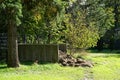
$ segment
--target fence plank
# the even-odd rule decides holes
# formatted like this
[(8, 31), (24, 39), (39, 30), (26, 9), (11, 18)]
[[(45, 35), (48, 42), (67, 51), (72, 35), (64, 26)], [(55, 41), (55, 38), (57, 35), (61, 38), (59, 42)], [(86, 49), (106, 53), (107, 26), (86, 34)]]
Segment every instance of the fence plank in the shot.
[(38, 60), (40, 62), (57, 62), (58, 60), (58, 45), (32, 45), (22, 44), (24, 45), (19, 45), (19, 49), (18, 47), (20, 61), (33, 61)]

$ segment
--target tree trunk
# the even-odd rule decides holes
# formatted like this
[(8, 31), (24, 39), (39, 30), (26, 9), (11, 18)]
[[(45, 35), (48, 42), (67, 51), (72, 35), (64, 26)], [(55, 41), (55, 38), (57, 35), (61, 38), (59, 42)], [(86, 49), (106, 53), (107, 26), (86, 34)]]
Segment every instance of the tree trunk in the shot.
[(50, 44), (51, 40), (51, 36), (50, 29), (48, 35), (48, 39), (47, 43)]
[(17, 36), (17, 29), (16, 24), (15, 26), (13, 19), (12, 21), (11, 17), (8, 23), (8, 56), (7, 61), (8, 59), (7, 64), (7, 66), (10, 67), (19, 67), (19, 63), (18, 54), (18, 49)]
[(119, 16), (118, 18), (119, 15), (118, 6), (117, 2), (115, 5), (114, 3), (114, 11), (115, 23), (115, 28), (118, 28), (119, 26)]
[(0, 4), (1, 3), (5, 0), (0, 0)]

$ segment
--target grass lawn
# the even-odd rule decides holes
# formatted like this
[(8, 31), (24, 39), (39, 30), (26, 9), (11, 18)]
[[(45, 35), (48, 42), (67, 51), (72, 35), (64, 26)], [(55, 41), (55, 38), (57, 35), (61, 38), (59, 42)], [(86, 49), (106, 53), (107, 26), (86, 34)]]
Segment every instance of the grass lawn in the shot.
[(81, 68), (63, 67), (62, 67), (58, 64), (45, 64), (43, 65), (21, 65), (21, 67), (19, 68), (13, 69), (15, 68), (6, 68), (2, 67), (6, 65), (0, 65), (1, 69), (0, 70), (0, 80), (81, 80), (83, 77), (83, 69)]
[(98, 56), (100, 57), (96, 57), (92, 58), (92, 61), (96, 62), (97, 64), (96, 63), (94, 68), (92, 68), (93, 74), (95, 80), (120, 80), (120, 75), (119, 77), (120, 73), (120, 57), (117, 56), (120, 56), (120, 55), (117, 54), (115, 55), (116, 54), (102, 57)]
[(27, 65), (23, 64), (18, 68), (8, 68), (4, 67), (7, 65), (3, 64), (0, 64), (0, 80), (85, 80), (86, 77), (86, 80), (120, 80), (120, 54), (112, 54), (112, 53), (108, 55), (107, 53), (103, 54), (105, 53), (92, 53), (94, 54), (88, 53), (90, 54), (84, 57), (88, 60), (90, 60), (95, 63), (95, 66), (92, 68), (87, 68), (77, 67), (79, 68), (71, 67), (63, 67), (56, 63), (57, 64), (42, 64), (34, 65), (36, 64)]

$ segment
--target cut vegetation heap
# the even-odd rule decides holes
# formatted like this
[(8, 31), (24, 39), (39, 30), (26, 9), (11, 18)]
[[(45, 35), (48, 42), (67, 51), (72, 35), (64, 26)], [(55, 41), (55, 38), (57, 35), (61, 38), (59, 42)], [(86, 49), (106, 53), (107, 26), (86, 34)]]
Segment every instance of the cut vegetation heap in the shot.
[(69, 55), (65, 53), (60, 50), (59, 51), (59, 63), (63, 66), (67, 66), (78, 67), (82, 66), (83, 67), (93, 67), (94, 66), (92, 62), (84, 60), (85, 59), (79, 58), (75, 58), (70, 55)]

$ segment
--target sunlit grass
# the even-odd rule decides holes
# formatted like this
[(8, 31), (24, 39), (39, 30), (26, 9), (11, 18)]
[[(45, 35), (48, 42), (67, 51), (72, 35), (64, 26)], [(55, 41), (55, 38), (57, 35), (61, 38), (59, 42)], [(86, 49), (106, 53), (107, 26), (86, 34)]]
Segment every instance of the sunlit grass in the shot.
[(94, 63), (94, 67), (91, 69), (90, 70), (92, 71), (93, 79), (96, 80), (120, 80), (120, 75), (119, 77), (120, 73), (120, 53), (119, 55), (118, 51), (114, 51), (110, 52), (111, 51), (105, 51), (105, 53), (101, 52), (90, 53), (84, 52), (86, 53), (76, 53), (75, 56), (80, 57), (81, 57), (82, 54), (82, 58), (86, 59), (87, 60), (92, 61)]
[(120, 80), (120, 75), (119, 77), (120, 73), (120, 58), (113, 56), (114, 57), (110, 56), (109, 56), (107, 57), (98, 57), (92, 58), (92, 62), (93, 60), (96, 64), (94, 68), (92, 69), (94, 73), (93, 76), (94, 74), (94, 79), (97, 80)]
[(83, 69), (81, 68), (65, 67), (62, 67), (58, 64), (40, 64), (38, 65), (21, 65), (21, 67), (19, 68), (14, 68), (16, 69), (12, 68), (6, 68), (0, 69), (0, 80), (79, 80), (83, 78)]
[[(120, 54), (115, 54), (109, 53), (111, 54), (103, 53), (82, 53), (82, 56), (84, 59), (92, 61), (94, 63), (94, 67), (92, 68), (72, 67), (65, 67), (59, 66), (61, 65), (57, 63), (53, 64), (35, 64), (27, 63), (21, 64), (19, 68), (8, 68), (7, 69), (6, 64), (0, 64), (0, 80), (84, 80), (85, 76), (87, 73), (85, 72), (87, 68), (88, 73), (91, 72), (93, 80), (120, 80)], [(76, 57), (80, 55), (78, 54), (74, 55), (76, 56)], [(89, 75), (87, 76), (91, 77), (91, 75)]]

